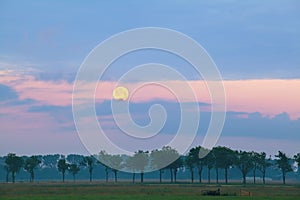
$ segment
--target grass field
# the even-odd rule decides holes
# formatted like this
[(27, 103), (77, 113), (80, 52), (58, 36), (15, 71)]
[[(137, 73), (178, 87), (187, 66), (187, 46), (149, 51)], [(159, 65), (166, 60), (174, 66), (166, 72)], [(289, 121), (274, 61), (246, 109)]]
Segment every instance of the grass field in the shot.
[[(288, 185), (284, 186), (280, 185), (248, 185), (245, 187), (239, 184), (229, 185), (210, 185), (188, 184), (154, 184), (148, 183), (142, 184), (132, 184), (128, 183), (108, 184), (98, 182), (92, 183), (81, 182), (75, 183), (30, 183), (0, 184), (0, 200), (51, 200), (58, 199), (62, 200), (66, 199), (79, 200), (94, 200), (99, 199), (104, 200), (108, 199), (141, 200), (147, 199), (168, 200), (183, 200), (206, 199), (256, 199), (261, 200), (270, 199), (279, 199), (290, 200), (298, 199), (300, 196), (300, 185)], [(203, 196), (201, 191), (206, 190), (215, 190), (220, 188), (221, 196)], [(249, 195), (249, 192), (251, 196), (239, 196), (242, 195)]]

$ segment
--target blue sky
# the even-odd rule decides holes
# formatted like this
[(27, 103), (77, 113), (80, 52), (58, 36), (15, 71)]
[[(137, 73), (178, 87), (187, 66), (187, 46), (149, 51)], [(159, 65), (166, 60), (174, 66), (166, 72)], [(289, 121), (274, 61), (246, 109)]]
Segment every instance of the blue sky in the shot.
[(241, 1), (152, 1), (148, 2), (136, 1), (90, 1), (86, 2), (80, 1), (55, 1), (50, 3), (46, 1), (33, 1), (1, 1), (1, 13), (0, 17), (1, 29), (0, 35), (1, 41), (0, 53), (3, 60), (28, 62), (50, 72), (54, 76), (63, 73), (76, 73), (78, 66), (89, 52), (93, 48), (100, 42), (112, 35), (133, 28), (149, 26), (170, 28), (183, 32), (196, 40), (206, 48), (218, 66), (223, 76), (229, 79), (252, 78), (297, 78), (300, 74), (299, 65), (300, 61), (299, 54), (300, 15), (298, 11), (300, 5), (299, 1), (251, 1), (247, 2)]
[[(0, 155), (13, 151), (21, 154), (44, 153), (52, 153), (58, 150), (62, 152), (71, 153), (75, 152), (86, 153), (76, 133), (72, 117), (71, 102), (71, 88), (80, 65), (91, 50), (102, 41), (115, 34), (132, 28), (149, 27), (159, 27), (173, 29), (191, 37), (206, 49), (215, 62), (224, 80), (234, 80), (238, 86), (238, 81), (257, 80), (272, 80), (281, 79), (286, 81), (279, 90), (284, 98), (274, 100), (277, 84), (268, 97), (261, 94), (268, 93), (268, 86), (258, 85), (260, 92), (251, 92), (255, 106), (261, 102), (262, 106), (242, 107), (242, 100), (234, 101), (247, 94), (241, 93), (239, 98), (239, 89), (235, 87), (229, 108), (223, 134), (219, 144), (248, 150), (267, 151), (272, 154), (277, 150), (273, 143), (277, 143), (282, 150), (292, 154), (299, 151), (300, 138), (299, 133), (300, 128), (299, 107), (292, 99), (299, 99), (298, 91), (289, 91), (290, 80), (300, 81), (300, 2), (296, 0), (238, 1), (233, 0), (227, 1), (157, 1), (59, 1), (1, 0), (0, 5), (0, 111), (0, 127), (3, 131), (0, 135)], [(171, 65), (192, 81), (200, 78), (187, 62), (169, 53), (152, 50), (144, 50), (131, 53), (117, 60), (105, 74), (104, 81), (114, 81), (133, 66), (150, 62), (155, 62)], [(171, 124), (178, 121), (174, 102), (163, 100), (157, 100), (166, 105), (171, 117), (163, 130), (169, 134), (177, 127)], [(132, 106), (137, 119), (141, 124), (149, 122), (148, 116), (138, 118), (153, 101), (135, 102)], [(107, 100), (97, 105), (100, 118), (110, 115), (110, 109), (106, 110)], [(61, 135), (69, 139), (73, 145), (65, 145), (61, 141), (54, 149), (54, 144)], [(48, 138), (50, 144), (33, 146), (30, 137), (36, 137), (38, 142), (42, 143), (44, 138)], [(270, 111), (263, 104), (269, 100), (273, 102), (272, 106), (280, 108)], [(203, 113), (203, 123), (207, 125), (210, 113)], [(294, 106), (295, 113), (288, 108), (285, 103)], [(245, 140), (252, 141), (253, 146), (249, 145)], [(114, 126), (107, 129), (118, 131)], [(262, 147), (268, 140), (273, 142)], [(17, 127), (6, 124), (20, 124)], [(49, 100), (44, 96), (49, 94)], [(13, 145), (16, 139), (18, 145)], [(296, 89), (300, 85), (293, 85)]]

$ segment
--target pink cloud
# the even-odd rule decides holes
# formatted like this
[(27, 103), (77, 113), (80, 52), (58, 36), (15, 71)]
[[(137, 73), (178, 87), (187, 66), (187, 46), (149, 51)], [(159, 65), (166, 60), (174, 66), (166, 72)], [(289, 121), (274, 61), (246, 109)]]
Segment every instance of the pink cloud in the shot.
[(272, 117), (278, 114), (283, 112), (287, 112), (292, 119), (300, 118), (300, 80), (241, 80), (239, 81), (225, 81), (224, 84), (226, 89), (227, 101), (227, 109), (232, 111), (253, 112), (260, 112), (265, 115), (268, 115)]
[[(295, 119), (300, 117), (300, 79), (291, 80), (269, 79), (264, 80), (227, 80), (223, 81), (226, 94), (228, 111), (245, 112), (259, 112), (265, 115), (272, 117), (280, 113), (284, 112), (288, 113), (291, 118)], [(35, 79), (33, 76), (19, 74), (7, 70), (5, 71), (0, 71), (0, 84), (4, 84), (9, 86), (16, 90), (20, 99), (34, 99), (42, 104), (62, 106), (68, 106), (72, 104), (72, 98), (73, 84), (65, 81), (44, 81)], [(130, 95), (129, 99), (133, 102), (143, 102), (158, 99), (172, 101), (177, 101), (179, 96), (181, 101), (186, 102), (193, 101), (186, 88), (188, 84), (194, 92), (196, 97), (196, 101), (200, 102), (211, 103), (210, 94), (204, 81), (189, 81), (186, 83), (179, 81), (160, 81), (161, 85), (150, 83), (127, 83), (122, 85), (129, 89)], [(104, 81), (99, 83), (95, 93), (95, 98), (97, 102), (111, 99), (113, 90), (118, 84), (117, 82)], [(84, 87), (81, 94), (82, 98), (86, 98)], [(87, 84), (86, 87), (93, 87), (94, 84)]]
[[(258, 112), (271, 117), (284, 112), (288, 113), (291, 119), (296, 119), (300, 117), (300, 79), (291, 80), (269, 79), (267, 80), (227, 80), (223, 81), (227, 102), (227, 111), (246, 112)], [(147, 101), (155, 99), (160, 99), (173, 101), (177, 100), (175, 95), (165, 87), (160, 86), (155, 84), (151, 84), (141, 87), (141, 85), (146, 83), (139, 83), (135, 84), (124, 85), (131, 91), (135, 88), (139, 88), (135, 93), (131, 94), (132, 96), (130, 100), (134, 102)], [(211, 103), (210, 95), (210, 91), (208, 90), (204, 81), (189, 81), (188, 83), (195, 92), (196, 98), (198, 102)], [(185, 85), (178, 81), (167, 81), (162, 83), (162, 85), (172, 86), (172, 88), (176, 88), (175, 94), (178, 96), (182, 96), (184, 102), (193, 101), (186, 92)]]
[(71, 85), (65, 81), (55, 82), (48, 82), (33, 80), (28, 80), (27, 79), (26, 84), (19, 85), (21, 84), (16, 85), (14, 88), (18, 93), (20, 97), (20, 99), (33, 99), (42, 103), (47, 104), (59, 106), (66, 106), (71, 104), (72, 100), (72, 85)]

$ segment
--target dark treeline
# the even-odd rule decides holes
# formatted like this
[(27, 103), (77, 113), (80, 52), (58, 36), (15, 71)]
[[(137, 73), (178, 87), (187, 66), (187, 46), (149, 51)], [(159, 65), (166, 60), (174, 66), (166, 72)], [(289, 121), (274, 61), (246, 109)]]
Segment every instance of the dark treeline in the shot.
[[(135, 183), (138, 176), (142, 184), (145, 176), (152, 180), (156, 178), (160, 183), (167, 178), (169, 182), (177, 182), (179, 177), (185, 180), (189, 179), (190, 182), (209, 183), (218, 183), (222, 182), (227, 184), (231, 180), (242, 179), (242, 183), (246, 184), (251, 175), (251, 182), (255, 184), (259, 178), (264, 185), (267, 177), (277, 180), (281, 179), (283, 184), (285, 184), (287, 175), (290, 179), (298, 180), (299, 173), (300, 169), (293, 171), (294, 164), (300, 167), (300, 153), (290, 158), (284, 153), (279, 151), (275, 158), (267, 157), (266, 153), (262, 152), (260, 153), (252, 151), (235, 151), (229, 148), (218, 146), (209, 151), (200, 147), (193, 147), (186, 155), (180, 155), (176, 150), (169, 147), (164, 147), (160, 150), (146, 151), (137, 151), (133, 156), (121, 155), (111, 155), (102, 150), (98, 155), (91, 156), (87, 156), (72, 154), (66, 156), (57, 154), (47, 155), (19, 156), (10, 152), (7, 156), (0, 157), (0, 166), (5, 176), (4, 182), (15, 182), (17, 175), (26, 172), (29, 181), (33, 183), (38, 173), (39, 179), (50, 180), (59, 175), (64, 183), (66, 175), (71, 176), (74, 182), (79, 175), (81, 180), (86, 179), (92, 182), (93, 178), (104, 179), (107, 183), (111, 177), (117, 183), (118, 178), (131, 179)], [(171, 163), (166, 166), (162, 166), (166, 162)], [(202, 152), (207, 156), (201, 156)], [(144, 173), (148, 171), (154, 171), (149, 173)], [(156, 169), (155, 171), (150, 169)]]

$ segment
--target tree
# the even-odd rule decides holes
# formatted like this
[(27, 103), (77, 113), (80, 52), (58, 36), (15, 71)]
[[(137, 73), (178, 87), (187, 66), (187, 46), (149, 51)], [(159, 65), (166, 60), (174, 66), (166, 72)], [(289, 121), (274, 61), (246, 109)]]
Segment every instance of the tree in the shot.
[(115, 180), (116, 183), (117, 181), (117, 173), (119, 170), (120, 169), (123, 167), (123, 162), (122, 164), (123, 160), (122, 157), (119, 155), (111, 155), (110, 158), (110, 160), (109, 160), (111, 168), (114, 174)]
[(241, 171), (243, 179), (243, 184), (246, 184), (246, 176), (253, 168), (253, 164), (251, 155), (253, 154), (251, 152), (241, 151), (236, 151), (235, 166)]
[(108, 162), (109, 164), (110, 156), (103, 150), (101, 151), (100, 152), (98, 156), (98, 161), (96, 162), (104, 166), (105, 170), (106, 182), (108, 182), (108, 179), (109, 171), (111, 168), (110, 169)]
[(266, 169), (271, 166), (271, 163), (268, 161), (271, 159), (266, 159), (266, 154), (267, 153), (263, 152), (259, 154), (258, 157), (259, 158), (258, 161), (258, 170), (260, 170), (262, 174), (263, 178), (263, 184), (265, 184), (265, 181)]
[(229, 148), (225, 147), (222, 147), (223, 151), (223, 155), (224, 155), (222, 162), (222, 168), (224, 169), (225, 181), (226, 185), (228, 182), (228, 172), (229, 168), (233, 166), (235, 157), (235, 152)]
[(198, 154), (195, 150), (195, 148), (194, 148), (190, 149), (190, 150), (187, 156), (186, 155), (185, 164), (190, 171), (191, 175), (191, 181), (193, 184), (194, 180), (194, 168), (197, 162)]
[(75, 175), (80, 171), (80, 167), (75, 163), (71, 163), (73, 164), (69, 164), (68, 168), (67, 168), (69, 172), (73, 175), (73, 180), (75, 183)]
[(252, 150), (251, 154), (253, 165), (253, 182), (255, 185), (256, 181), (256, 170), (258, 169), (260, 158), (258, 153), (253, 151)]
[(6, 182), (8, 182), (9, 176), (9, 172), (6, 164), (5, 163), (5, 157), (1, 157), (0, 155), (0, 168), (2, 169), (3, 168), (6, 173)]
[(55, 168), (57, 167), (57, 163), (60, 158), (60, 155), (59, 154), (56, 154), (52, 155), (46, 155), (42, 156), (42, 163), (43, 167), (48, 168)]
[(209, 153), (209, 149), (204, 148), (200, 146), (196, 146), (198, 147), (193, 148), (194, 153), (193, 153), (195, 157), (196, 161), (196, 166), (198, 170), (199, 183), (202, 183), (202, 174), (203, 168), (205, 164), (205, 156)]
[(59, 159), (57, 165), (58, 171), (62, 173), (62, 180), (64, 183), (65, 179), (65, 173), (67, 169), (68, 171), (69, 165), (68, 163), (67, 163), (65, 158), (61, 158), (63, 159)]
[(174, 169), (173, 170), (174, 176), (174, 181), (176, 184), (177, 180), (177, 177), (178, 169), (182, 167), (183, 167), (183, 163), (184, 165), (183, 160), (181, 156), (179, 158), (172, 163), (171, 162), (170, 168)]
[[(162, 181), (162, 174), (164, 171), (166, 169), (170, 167), (170, 164), (177, 160), (180, 156), (178, 152), (174, 149), (168, 146), (164, 146), (161, 150), (155, 150), (151, 152), (150, 157), (150, 163), (152, 168), (154, 169), (158, 169), (159, 171), (159, 177), (161, 183)], [(170, 169), (171, 173), (171, 178), (172, 176), (173, 178), (173, 174), (172, 170), (174, 169)], [(170, 179), (174, 180), (172, 178)]]
[(148, 158), (148, 153), (146, 150), (145, 152), (141, 150), (137, 151), (133, 156), (134, 159), (132, 160), (136, 163), (134, 163), (136, 169), (140, 174), (141, 179), (141, 183), (143, 183), (144, 177), (144, 172), (145, 168), (148, 164), (149, 156)]
[(38, 159), (38, 156), (32, 156), (30, 157), (25, 160), (24, 168), (28, 173), (29, 171), (30, 177), (30, 182), (33, 182), (34, 180), (34, 170), (41, 162), (42, 161)]
[(131, 171), (132, 175), (132, 183), (135, 183), (136, 165), (135, 166), (136, 161), (135, 160), (136, 158), (132, 156), (128, 156), (126, 160), (126, 161), (125, 165), (128, 170)]
[(219, 177), (218, 172), (219, 167), (220, 169), (224, 169), (225, 182), (227, 185), (228, 181), (228, 172), (229, 168), (233, 165), (235, 155), (234, 151), (226, 147), (223, 147), (219, 146), (213, 148), (212, 152), (215, 158), (216, 177), (217, 183), (220, 181), (218, 181)]
[(10, 174), (9, 167), (6, 165), (4, 165), (4, 168), (6, 172), (6, 181), (8, 184), (9, 180), (9, 172)]
[(92, 181), (92, 173), (94, 165), (94, 157), (92, 156), (86, 156), (83, 158), (83, 162), (82, 160), (81, 165), (89, 167), (88, 168), (89, 174), (89, 179), (91, 183)]
[(207, 167), (208, 171), (208, 183), (212, 182), (211, 181), (211, 170), (215, 165), (215, 156), (213, 152), (211, 150), (204, 158), (204, 163)]
[[(168, 146), (162, 148), (162, 154), (160, 163), (165, 169), (169, 169), (170, 171), (170, 179), (172, 183), (173, 181), (173, 175), (176, 176), (177, 174), (178, 168), (182, 166), (183, 164), (183, 162), (181, 158), (180, 157), (180, 155), (177, 151), (177, 150), (172, 148)], [(165, 166), (163, 166), (167, 164), (169, 165)], [(179, 160), (178, 160), (179, 158), (181, 159)], [(176, 180), (176, 177), (175, 178)]]
[(24, 163), (24, 159), (23, 161), (22, 157), (16, 156), (17, 155), (13, 153), (9, 153), (6, 157), (5, 162), (6, 167), (9, 172), (11, 172), (12, 176), (12, 180), (13, 184), (15, 181), (15, 177), (16, 173), (18, 173), (22, 167)]
[(208, 152), (207, 149), (202, 148), (201, 146), (196, 146), (198, 147), (191, 148), (186, 158), (185, 163), (189, 170), (190, 170), (191, 174), (191, 180), (193, 183), (194, 176), (194, 172), (193, 170), (195, 166), (198, 170), (199, 182), (200, 184), (202, 181), (202, 172), (204, 164), (204, 158), (199, 156), (200, 150), (200, 148), (202, 152), (205, 152), (205, 156)]
[(216, 171), (216, 182), (218, 185), (219, 181), (219, 168), (222, 168), (223, 167), (222, 163), (224, 159), (224, 156), (222, 151), (223, 151), (222, 147), (214, 147), (211, 152), (214, 158), (214, 167)]
[(156, 149), (157, 150), (153, 150), (150, 155), (150, 161), (152, 169), (158, 169), (159, 173), (159, 182), (162, 183), (162, 175), (164, 171), (164, 166), (162, 165), (165, 155), (163, 151), (164, 150), (160, 150)]
[(280, 151), (279, 151), (277, 155), (274, 156), (279, 159), (276, 160), (276, 162), (278, 167), (281, 171), (282, 172), (283, 184), (287, 183), (286, 182), (286, 173), (291, 172), (292, 170), (291, 164), (289, 163), (289, 159), (286, 155), (286, 154)]
[(69, 163), (82, 163), (83, 159), (84, 161), (84, 157), (83, 155), (73, 154), (69, 154), (68, 156), (67, 154), (66, 161)]

